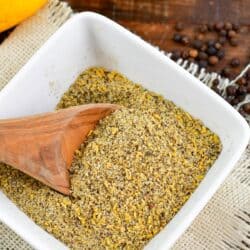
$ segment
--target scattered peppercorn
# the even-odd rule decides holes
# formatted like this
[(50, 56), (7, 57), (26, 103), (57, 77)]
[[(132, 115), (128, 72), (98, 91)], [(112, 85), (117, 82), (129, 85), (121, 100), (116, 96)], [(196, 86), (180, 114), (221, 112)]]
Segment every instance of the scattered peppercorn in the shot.
[(178, 34), (180, 33), (175, 33), (173, 36), (173, 40), (176, 42), (181, 42), (182, 40), (182, 35)]
[(230, 41), (230, 45), (234, 47), (238, 46), (238, 40), (235, 38), (231, 38)]
[(225, 36), (227, 35), (227, 31), (223, 29), (221, 30), (220, 30), (219, 34), (224, 37)]
[(184, 24), (181, 22), (177, 22), (175, 26), (176, 31), (182, 31), (184, 28)]
[(233, 30), (238, 31), (240, 29), (240, 25), (235, 23), (232, 25), (233, 27), (232, 26)]
[(245, 74), (246, 79), (250, 80), (250, 68)]
[(248, 82), (247, 86), (246, 84), (247, 92), (249, 95), (250, 93), (250, 82)]
[(230, 65), (233, 67), (238, 67), (240, 65), (240, 61), (239, 58), (232, 58), (230, 62)]
[(214, 28), (218, 31), (219, 31), (224, 28), (224, 23), (222, 22), (217, 22), (216, 24), (215, 22)]
[(233, 86), (234, 85), (230, 85), (226, 88), (226, 92), (228, 96), (235, 96), (237, 91), (237, 87)]
[(227, 34), (229, 38), (232, 38), (236, 36), (236, 32), (233, 30), (229, 30)]
[(195, 49), (191, 49), (189, 52), (189, 56), (193, 58), (196, 58), (198, 55), (198, 51)]
[(228, 22), (225, 22), (224, 28), (227, 30), (232, 30), (233, 26), (232, 23)]
[(239, 104), (240, 102), (240, 100), (236, 97), (234, 98), (230, 101), (230, 104), (234, 106)]
[(243, 104), (242, 107), (244, 111), (246, 114), (250, 114), (250, 102)]
[(227, 40), (226, 37), (222, 36), (220, 36), (218, 40), (219, 43), (223, 45), (225, 44)]
[(222, 76), (229, 78), (231, 75), (231, 71), (229, 67), (225, 67), (222, 71), (222, 73), (221, 71)]
[(219, 80), (217, 78), (213, 80), (212, 83), (213, 86), (218, 86), (219, 84)]
[(198, 58), (201, 60), (206, 60), (208, 57), (207, 53), (200, 51), (198, 55)]
[(200, 60), (198, 63), (199, 67), (202, 68), (207, 68), (208, 64), (209, 63), (205, 60)]
[(246, 94), (247, 93), (247, 89), (246, 86), (241, 85), (241, 86), (238, 87), (237, 92), (238, 95)]
[(215, 42), (215, 40), (210, 39), (207, 41), (207, 45), (211, 47), (212, 46), (214, 46)]
[(241, 86), (241, 85), (245, 85), (247, 81), (246, 80), (243, 76), (242, 78), (238, 79), (236, 83)]
[(216, 56), (209, 56), (208, 61), (210, 65), (216, 65), (219, 61), (218, 57)]
[(201, 40), (195, 39), (192, 43), (193, 48), (198, 49), (198, 50), (201, 49), (201, 48), (203, 44), (203, 42)]
[(221, 90), (216, 86), (213, 86), (210, 88), (218, 94), (221, 95)]
[(216, 55), (217, 53), (217, 49), (215, 47), (211, 46), (208, 47), (206, 52), (208, 53), (206, 54), (213, 56), (211, 55)]
[(237, 98), (238, 98), (240, 102), (244, 101), (246, 96), (246, 94), (242, 94), (240, 95), (238, 94)]
[(174, 59), (172, 60), (177, 61), (181, 56), (181, 52), (177, 50), (176, 50), (172, 52), (171, 59)]
[[(189, 51), (173, 52), (172, 59), (176, 61), (181, 57), (185, 60), (189, 60), (189, 62), (193, 62), (198, 63), (200, 68), (207, 68), (208, 64), (211, 66), (218, 64), (221, 60), (224, 65), (223, 59), (225, 56), (225, 47), (224, 47), (227, 42), (232, 46), (238, 46), (237, 32), (240, 27), (238, 24), (234, 24), (228, 21), (224, 22), (220, 22), (204, 24), (199, 25), (192, 39), (187, 35), (183, 35), (176, 32), (173, 36), (173, 40), (184, 45), (188, 45)], [(214, 68), (213, 71), (223, 76), (231, 79), (236, 76), (236, 70), (234, 69), (230, 70), (230, 67), (226, 67), (222, 70)], [(229, 61), (228, 66), (235, 68), (239, 67), (241, 63), (239, 58), (235, 57)], [(178, 21), (175, 26), (176, 31), (181, 31), (184, 29), (184, 25)], [(216, 33), (217, 39), (216, 37), (205, 34), (209, 31)], [(208, 69), (212, 69), (210, 66)]]
[(225, 55), (225, 51), (223, 50), (219, 50), (216, 55), (218, 55), (216, 56), (220, 59), (223, 59)]

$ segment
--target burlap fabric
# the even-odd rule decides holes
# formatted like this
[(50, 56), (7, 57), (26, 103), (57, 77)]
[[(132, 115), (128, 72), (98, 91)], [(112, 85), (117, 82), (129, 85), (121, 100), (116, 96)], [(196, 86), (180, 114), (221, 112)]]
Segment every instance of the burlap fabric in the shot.
[[(189, 228), (176, 243), (173, 248), (175, 250), (196, 250), (209, 249), (213, 250), (220, 249), (249, 249), (250, 243), (250, 145), (242, 158), (225, 182)], [(52, 34), (69, 18), (72, 12), (70, 8), (64, 3), (54, 0), (50, 0), (48, 4), (34, 16), (17, 27), (6, 41), (0, 45), (0, 89), (4, 87), (9, 81), (47, 39)], [(6, 226), (0, 223), (0, 250), (5, 250), (9, 249), (18, 250), (28, 250), (32, 248)], [(219, 88), (224, 89), (228, 84), (232, 84), (226, 79), (221, 79), (217, 74), (207, 74), (206, 72), (198, 70), (196, 65), (189, 65), (184, 61), (179, 61), (178, 63), (202, 80), (206, 84), (210, 86), (211, 82), (214, 78), (219, 78), (221, 82)]]

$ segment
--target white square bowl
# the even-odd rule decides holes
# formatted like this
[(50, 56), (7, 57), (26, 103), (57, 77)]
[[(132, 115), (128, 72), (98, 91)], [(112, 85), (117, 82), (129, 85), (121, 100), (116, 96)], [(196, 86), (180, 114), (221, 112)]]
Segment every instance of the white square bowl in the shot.
[[(101, 66), (119, 71), (135, 82), (140, 82), (146, 88), (161, 94), (197, 118), (203, 121), (206, 126), (219, 135), (223, 145), (223, 150), (211, 168), (202, 182), (183, 207), (164, 229), (149, 242), (145, 249), (167, 250), (187, 228), (223, 182), (247, 146), (250, 134), (248, 125), (245, 121), (229, 104), (194, 77), (154, 48), (119, 25), (104, 17), (95, 13), (85, 12), (74, 16), (61, 27), (32, 58), (0, 93), (0, 118), (9, 118), (45, 112), (53, 110), (63, 94), (82, 71), (92, 66)], [(33, 222), (23, 213), (0, 191), (0, 220), (10, 227), (36, 249), (46, 250), (67, 249), (63, 244), (47, 233)]]

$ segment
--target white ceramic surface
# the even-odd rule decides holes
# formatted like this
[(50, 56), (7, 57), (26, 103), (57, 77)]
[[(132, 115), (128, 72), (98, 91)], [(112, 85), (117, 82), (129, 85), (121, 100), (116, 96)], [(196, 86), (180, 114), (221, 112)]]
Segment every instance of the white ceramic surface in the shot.
[[(185, 230), (209, 200), (232, 169), (247, 145), (249, 138), (249, 127), (242, 117), (226, 102), (198, 80), (147, 43), (112, 21), (95, 13), (85, 12), (74, 16), (62, 26), (32, 58), (0, 93), (0, 118), (8, 118), (39, 113), (47, 111), (52, 111), (62, 95), (81, 72), (91, 66), (103, 66), (109, 69), (114, 69), (124, 74), (133, 81), (142, 83), (144, 87), (161, 94), (183, 108), (195, 117), (200, 119), (213, 131), (218, 134), (223, 144), (223, 149), (218, 159), (209, 171), (205, 178), (185, 205), (164, 229), (149, 242), (145, 249), (167, 250)], [(47, 250), (66, 249), (64, 245), (36, 225), (0, 192), (0, 219), (33, 246), (37, 249)]]

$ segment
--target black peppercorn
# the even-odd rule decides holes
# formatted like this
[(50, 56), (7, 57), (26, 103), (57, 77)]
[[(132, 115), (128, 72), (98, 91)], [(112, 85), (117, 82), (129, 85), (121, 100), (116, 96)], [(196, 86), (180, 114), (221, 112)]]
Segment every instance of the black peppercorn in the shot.
[(209, 56), (208, 61), (210, 65), (216, 65), (219, 61), (218, 57), (216, 56)]
[(230, 102), (232, 101), (234, 97), (230, 96), (226, 96), (225, 99), (228, 103), (232, 103)]
[(214, 79), (212, 82), (213, 87), (214, 86), (218, 86), (219, 84), (219, 80), (218, 79)]
[(230, 65), (233, 67), (238, 67), (240, 65), (240, 61), (239, 58), (232, 58), (230, 62)]
[(238, 87), (237, 92), (238, 95), (246, 94), (247, 92), (247, 88), (244, 86), (242, 85)]
[(227, 35), (227, 31), (225, 29), (221, 29), (223, 30), (220, 30), (219, 34), (222, 36), (226, 36)]
[(200, 60), (198, 63), (199, 67), (202, 68), (207, 68), (208, 64), (206, 60)]
[(250, 102), (243, 104), (242, 107), (244, 111), (246, 114), (250, 114)]
[(207, 43), (208, 46), (213, 46), (215, 44), (215, 40), (208, 40)]
[(239, 100), (241, 102), (245, 100), (246, 94), (240, 94), (242, 95), (238, 95), (237, 97)]
[(236, 32), (233, 30), (229, 30), (227, 34), (228, 37), (231, 38), (235, 37), (236, 36)]
[(237, 88), (235, 86), (231, 85), (226, 88), (226, 92), (228, 96), (235, 96), (237, 91)]
[(173, 40), (176, 42), (181, 42), (182, 40), (182, 36), (180, 34), (176, 33), (173, 35)]
[(232, 26), (233, 30), (238, 31), (240, 28), (239, 24), (235, 23), (232, 25), (233, 27)]
[(231, 72), (230, 68), (226, 67), (222, 70), (222, 73), (221, 71), (222, 76), (230, 78), (228, 77), (231, 77)]
[(182, 31), (184, 28), (184, 24), (180, 22), (177, 22), (175, 26), (176, 31)]
[(224, 28), (224, 23), (222, 22), (217, 22), (216, 24), (215, 22), (214, 28), (219, 31)]
[(177, 50), (176, 50), (172, 52), (171, 59), (175, 61), (177, 61), (181, 56), (181, 52)]
[(245, 74), (246, 79), (249, 80), (250, 80), (250, 68)]
[(192, 45), (195, 49), (199, 49), (198, 50), (202, 47), (203, 43), (201, 40), (195, 39), (196, 40), (193, 40)]
[(238, 111), (242, 116), (245, 116), (245, 113), (242, 107), (243, 106), (241, 106)]
[(222, 36), (220, 36), (218, 40), (219, 43), (223, 45), (224, 44), (225, 44), (227, 40), (226, 37)]
[(219, 50), (216, 55), (218, 55), (216, 56), (220, 59), (224, 58), (225, 54), (224, 50)]
[(233, 98), (230, 102), (230, 104), (234, 106), (240, 103), (240, 100), (237, 98)]
[(208, 47), (206, 52), (208, 53), (206, 54), (213, 56), (211, 55), (216, 55), (217, 51), (217, 49), (215, 47), (211, 46)]
[(216, 92), (216, 93), (220, 95), (221, 94), (221, 90), (216, 86), (212, 86), (211, 89)]
[(238, 40), (235, 38), (231, 38), (230, 41), (230, 45), (234, 47), (238, 46)]
[(224, 28), (227, 30), (232, 30), (233, 26), (232, 23), (228, 22), (225, 22)]
[(248, 82), (247, 86), (246, 84), (247, 92), (249, 95), (250, 93), (250, 82)]
[(239, 79), (238, 79), (236, 83), (241, 86), (246, 84), (247, 82), (245, 78), (243, 77)]
[(209, 57), (208, 56), (205, 52), (200, 51), (198, 55), (198, 58), (201, 60), (205, 60)]

